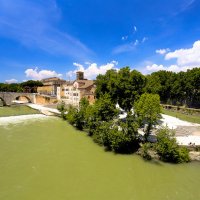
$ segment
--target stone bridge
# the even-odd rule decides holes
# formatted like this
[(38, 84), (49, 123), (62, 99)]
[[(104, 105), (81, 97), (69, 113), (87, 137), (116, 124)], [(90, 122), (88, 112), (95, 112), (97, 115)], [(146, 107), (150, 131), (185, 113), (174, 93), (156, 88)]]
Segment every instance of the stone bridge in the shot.
[(13, 101), (22, 99), (26, 99), (29, 103), (36, 103), (36, 94), (34, 93), (23, 93), (7, 92), (0, 92), (0, 100), (2, 100), (4, 105), (9, 105), (13, 104)]

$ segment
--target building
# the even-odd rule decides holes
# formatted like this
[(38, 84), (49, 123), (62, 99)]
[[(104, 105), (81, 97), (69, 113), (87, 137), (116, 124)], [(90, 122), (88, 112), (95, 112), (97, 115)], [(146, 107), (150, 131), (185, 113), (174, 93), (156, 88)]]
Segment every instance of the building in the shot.
[(37, 88), (37, 93), (45, 95), (53, 96), (57, 96), (57, 88), (61, 86), (61, 85), (66, 83), (66, 81), (62, 79), (55, 77), (50, 78), (42, 79), (41, 81), (43, 84), (43, 86)]
[(60, 100), (64, 101), (67, 104), (78, 106), (81, 99), (85, 97), (86, 98), (87, 98), (90, 104), (93, 104), (95, 101), (95, 88), (96, 90), (95, 82), (92, 80), (90, 80), (84, 79), (84, 73), (79, 71), (79, 72), (76, 73), (76, 80), (72, 82), (67, 82), (59, 87), (57, 87), (57, 99)]

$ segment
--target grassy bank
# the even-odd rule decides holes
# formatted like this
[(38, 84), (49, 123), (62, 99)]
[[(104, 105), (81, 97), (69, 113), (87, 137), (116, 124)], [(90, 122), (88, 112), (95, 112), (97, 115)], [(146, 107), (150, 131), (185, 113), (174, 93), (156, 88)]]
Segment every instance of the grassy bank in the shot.
[(200, 124), (200, 116), (185, 114), (175, 111), (170, 110), (162, 109), (162, 113), (168, 115), (178, 118), (182, 120), (194, 123), (196, 123)]
[(0, 107), (0, 117), (12, 116), (23, 115), (34, 114), (38, 114), (41, 113), (37, 110), (31, 108), (27, 106), (21, 105), (16, 105), (18, 106), (4, 107)]

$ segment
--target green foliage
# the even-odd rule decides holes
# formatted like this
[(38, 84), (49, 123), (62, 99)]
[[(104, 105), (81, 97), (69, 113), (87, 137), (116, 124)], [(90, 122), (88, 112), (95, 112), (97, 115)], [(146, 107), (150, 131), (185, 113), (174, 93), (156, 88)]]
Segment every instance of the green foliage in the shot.
[(118, 112), (118, 111), (115, 106), (114, 102), (112, 102), (112, 100), (109, 94), (106, 93), (103, 95), (95, 102), (94, 107), (94, 114), (96, 118), (100, 121), (108, 121), (112, 119), (116, 116), (117, 116)]
[(97, 76), (95, 84), (96, 84), (96, 89), (95, 94), (96, 92), (96, 97), (99, 98), (106, 93), (108, 93), (109, 94), (112, 101), (116, 103), (117, 101), (118, 96), (117, 95), (117, 71), (112, 69), (110, 70), (108, 70), (105, 75), (99, 75)]
[(138, 149), (139, 146), (137, 138), (136, 139), (135, 134), (129, 132), (128, 129), (127, 124), (125, 123), (115, 123), (112, 121), (108, 122), (103, 122), (99, 124), (94, 132), (93, 136), (93, 140), (99, 144), (104, 146), (109, 150), (111, 150), (118, 153), (131, 153), (137, 149)]
[(108, 70), (105, 75), (99, 75), (97, 78), (96, 83), (97, 87), (96, 90), (96, 94), (97, 98), (99, 98), (103, 95), (107, 93), (108, 93), (111, 99), (114, 104), (119, 103), (120, 107), (127, 111), (130, 111), (132, 107), (133, 103), (143, 92), (145, 86), (146, 80), (145, 76), (144, 76), (139, 72), (135, 70), (131, 71), (129, 67), (124, 67), (126, 68), (121, 68), (118, 73), (116, 70)]
[(145, 134), (146, 138), (147, 138), (151, 130), (153, 125), (157, 123), (157, 121), (160, 117), (161, 110), (160, 103), (160, 99), (158, 95), (156, 94), (150, 94), (144, 93), (146, 94), (141, 95), (140, 99), (134, 104), (134, 111), (138, 119), (139, 125), (141, 126), (147, 124), (147, 129), (145, 130)]
[(25, 88), (26, 87), (30, 87), (32, 93), (34, 88), (35, 91), (34, 87), (42, 86), (43, 84), (41, 83), (43, 82), (30, 80), (22, 83), (13, 83), (9, 84), (5, 83), (0, 83), (0, 92), (23, 92)]
[(72, 106), (69, 106), (67, 110), (66, 119), (71, 125), (75, 125), (76, 121), (76, 117), (78, 112), (78, 109)]
[(82, 98), (80, 102), (80, 106), (79, 109), (75, 115), (75, 121), (76, 127), (80, 130), (84, 130), (82, 129), (86, 126), (85, 122), (86, 124), (86, 112), (88, 105), (89, 107), (89, 103), (88, 99), (84, 98)]
[(194, 107), (199, 108), (200, 106), (200, 68), (194, 68), (190, 70), (187, 70), (187, 72), (182, 72), (176, 73), (162, 70), (157, 72), (152, 73), (152, 74), (147, 76), (147, 83), (145, 89), (146, 92), (150, 93), (159, 94), (162, 103), (169, 103), (175, 105), (179, 103), (182, 105), (186, 105), (189, 107)]
[(80, 107), (78, 108), (71, 106), (70, 105), (67, 111), (67, 114), (65, 116), (66, 119), (68, 120), (70, 124), (74, 125), (77, 129), (82, 130), (85, 128), (86, 124), (86, 119), (87, 107), (89, 106), (89, 102), (86, 98), (82, 98), (80, 102)]
[(94, 141), (99, 144), (104, 146), (111, 150), (111, 143), (110, 136), (112, 135), (111, 131), (112, 132), (116, 131), (116, 128), (113, 129), (112, 126), (112, 122), (104, 122), (106, 121), (99, 123), (99, 124), (94, 131), (93, 137), (92, 135)]
[[(114, 152), (123, 153), (132, 153), (135, 149), (136, 148), (135, 143), (136, 142), (132, 136), (133, 135), (128, 134), (127, 129), (127, 127), (122, 127), (122, 130), (115, 130), (111, 132), (110, 137), (111, 144), (111, 148)], [(138, 148), (138, 145), (137, 146)]]
[(24, 89), (20, 86), (21, 85), (16, 83), (8, 84), (4, 83), (0, 83), (0, 92), (22, 92), (23, 90)]
[(175, 132), (170, 130), (166, 127), (159, 130), (158, 129), (157, 135), (157, 139), (156, 150), (159, 155), (163, 161), (171, 162), (176, 163), (188, 162), (190, 161), (189, 157), (189, 153), (188, 150), (184, 147), (179, 147), (177, 143), (176, 144), (176, 140), (174, 137)]
[(146, 80), (145, 76), (144, 76), (139, 72), (135, 70), (133, 70), (131, 71), (129, 67), (124, 67), (126, 68), (121, 68), (118, 73), (117, 85), (118, 89), (117, 91), (118, 95), (118, 102), (121, 108), (127, 111), (130, 111), (133, 106), (134, 103), (140, 96), (144, 91)]
[(101, 95), (101, 97), (96, 101), (94, 105), (91, 105), (86, 108), (85, 121), (86, 119), (86, 126), (89, 130), (89, 135), (93, 135), (94, 132), (97, 127), (101, 122), (105, 121), (109, 121), (116, 117), (118, 113), (118, 111), (115, 106), (115, 105), (112, 101), (110, 95), (106, 94)]
[(22, 84), (19, 84), (23, 87), (27, 86), (30, 87), (36, 87), (43, 86), (43, 83), (40, 81), (29, 80), (25, 82), (20, 83)]
[(66, 114), (65, 113), (67, 109), (66, 110), (66, 106), (64, 102), (62, 101), (61, 103), (57, 105), (57, 109), (61, 112), (61, 118), (65, 120), (66, 120)]
[(149, 151), (152, 147), (153, 146), (149, 143), (146, 143), (142, 145), (141, 151), (141, 155), (144, 159), (149, 160), (153, 159), (152, 158), (150, 154), (149, 155)]

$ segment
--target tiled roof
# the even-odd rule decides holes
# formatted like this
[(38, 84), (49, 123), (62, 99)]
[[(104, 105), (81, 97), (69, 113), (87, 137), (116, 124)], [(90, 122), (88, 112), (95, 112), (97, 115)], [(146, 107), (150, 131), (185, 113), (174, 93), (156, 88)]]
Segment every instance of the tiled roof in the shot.
[(89, 87), (93, 85), (94, 85), (94, 81), (92, 80), (75, 80), (77, 81), (73, 81), (79, 83), (81, 86), (77, 89), (84, 89)]

